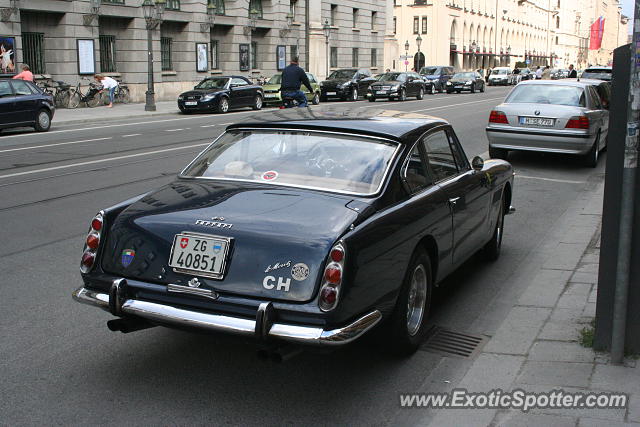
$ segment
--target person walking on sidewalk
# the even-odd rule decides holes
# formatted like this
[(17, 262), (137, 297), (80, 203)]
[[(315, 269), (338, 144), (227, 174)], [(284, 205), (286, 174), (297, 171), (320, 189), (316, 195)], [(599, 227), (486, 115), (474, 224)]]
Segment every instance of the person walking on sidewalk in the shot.
[(569, 71), (568, 78), (577, 78), (577, 72), (574, 68), (573, 64), (570, 64), (569, 67)]
[(33, 74), (30, 70), (30, 68), (27, 64), (23, 64), (21, 67), (22, 71), (14, 76), (13, 75), (13, 79), (20, 79), (33, 82), (34, 78)]
[(97, 74), (93, 77), (103, 86), (103, 90), (109, 90), (109, 98), (110, 102), (107, 107), (112, 109), (115, 95), (115, 91), (118, 86), (118, 82), (115, 79)]
[(298, 103), (298, 107), (308, 107), (306, 96), (304, 92), (300, 90), (302, 84), (304, 84), (312, 94), (313, 90), (311, 84), (305, 72), (298, 64), (298, 57), (293, 57), (289, 66), (284, 69), (282, 73), (281, 84), (281, 89), (282, 98), (289, 97), (295, 99)]

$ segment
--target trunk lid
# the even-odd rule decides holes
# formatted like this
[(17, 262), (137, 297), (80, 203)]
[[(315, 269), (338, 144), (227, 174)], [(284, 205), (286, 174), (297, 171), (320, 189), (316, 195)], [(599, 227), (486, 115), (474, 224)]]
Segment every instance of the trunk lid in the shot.
[[(513, 103), (511, 104), (502, 104), (494, 109), (504, 112), (507, 117), (510, 126), (519, 128), (542, 129), (550, 129), (559, 130), (564, 129), (570, 117), (584, 115), (582, 107), (551, 104), (525, 103)], [(529, 118), (552, 119), (554, 124), (550, 126), (520, 123), (520, 117)]]
[[(329, 250), (350, 224), (358, 220), (358, 212), (346, 206), (354, 198), (299, 189), (284, 189), (265, 185), (199, 180), (178, 180), (151, 193), (122, 212), (110, 228), (102, 258), (102, 267), (106, 272), (128, 278), (157, 283), (187, 285), (192, 278), (198, 277), (202, 288), (213, 289), (217, 292), (269, 299), (277, 299), (303, 302), (312, 298), (318, 285)], [(221, 280), (203, 277), (197, 273), (177, 273), (168, 265), (175, 235), (185, 232), (231, 238), (224, 276)]]

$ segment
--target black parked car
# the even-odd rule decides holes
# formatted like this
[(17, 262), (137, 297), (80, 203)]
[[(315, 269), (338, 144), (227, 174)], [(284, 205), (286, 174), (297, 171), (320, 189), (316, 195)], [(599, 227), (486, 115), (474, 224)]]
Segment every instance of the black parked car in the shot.
[(414, 351), (429, 329), (428, 315), (433, 287), (479, 250), (490, 260), (499, 257), (503, 233), (504, 215), (509, 213), (513, 187), (513, 169), (507, 161), (474, 159), (470, 164), (451, 126), (442, 119), (395, 111), (370, 112), (354, 111), (342, 115), (293, 109), (228, 126), (226, 132), (202, 152), (169, 184), (99, 212), (91, 221), (80, 266), (84, 284), (73, 293), (77, 301), (99, 307), (119, 317), (108, 322), (109, 329), (129, 332), (157, 325), (242, 335), (266, 343), (286, 342), (331, 347), (351, 342), (384, 321), (388, 348), (404, 352)]
[(372, 76), (370, 71), (366, 69), (361, 69), (352, 68), (348, 69), (341, 69), (331, 72), (327, 79), (320, 83), (321, 93), (321, 101), (325, 101), (331, 98), (338, 98), (343, 100), (356, 101), (361, 97), (365, 95), (370, 84), (376, 81)]
[(418, 100), (423, 99), (425, 92), (434, 93), (435, 91), (433, 82), (425, 82), (417, 73), (409, 72), (391, 72), (383, 75), (375, 82), (370, 85), (366, 95), (369, 101), (373, 102), (379, 98), (387, 98), (390, 100), (396, 99), (403, 101), (410, 97), (415, 96)]
[(241, 76), (221, 76), (206, 78), (193, 88), (194, 90), (182, 93), (178, 97), (178, 106), (181, 112), (186, 113), (201, 111), (213, 111), (221, 113), (225, 113), (231, 109), (243, 107), (251, 107), (255, 110), (261, 110), (264, 97), (262, 87), (254, 84), (246, 78)]
[(435, 89), (439, 92), (443, 92), (446, 87), (446, 82), (450, 80), (454, 73), (453, 67), (449, 66), (425, 66), (420, 69), (419, 73), (425, 80), (433, 81), (435, 85)]
[(31, 82), (17, 79), (0, 79), (0, 129), (16, 127), (34, 127), (36, 131), (44, 132), (49, 130), (51, 125), (51, 120), (55, 112), (54, 100), (52, 96), (44, 93), (38, 86)]
[(453, 75), (453, 76), (447, 83), (446, 88), (446, 92), (449, 93), (455, 92), (459, 93), (463, 91), (470, 91), (470, 93), (474, 93), (476, 91), (485, 92), (485, 82), (482, 77), (478, 72), (461, 72)]

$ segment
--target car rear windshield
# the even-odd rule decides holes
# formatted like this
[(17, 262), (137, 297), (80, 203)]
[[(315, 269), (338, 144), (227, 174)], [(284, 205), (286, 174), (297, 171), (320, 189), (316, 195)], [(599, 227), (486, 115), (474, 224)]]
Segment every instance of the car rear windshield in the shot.
[(610, 81), (612, 77), (612, 69), (591, 69), (587, 69), (582, 73), (582, 78), (588, 78), (604, 80)]
[(225, 133), (194, 160), (180, 175), (185, 177), (245, 181), (315, 189), (357, 195), (371, 195), (378, 192), (397, 147), (393, 142), (361, 137), (308, 131), (248, 130), (233, 130)]
[(420, 70), (420, 74), (427, 75), (431, 75), (435, 74), (438, 69), (437, 67), (424, 67)]
[(526, 103), (549, 104), (585, 107), (585, 96), (583, 88), (575, 86), (552, 85), (546, 84), (534, 84), (528, 85), (525, 84), (516, 86), (506, 100), (505, 103)]
[(227, 78), (215, 78), (211, 79), (208, 79), (204, 80), (198, 84), (195, 88), (198, 89), (220, 89), (225, 87), (229, 79)]

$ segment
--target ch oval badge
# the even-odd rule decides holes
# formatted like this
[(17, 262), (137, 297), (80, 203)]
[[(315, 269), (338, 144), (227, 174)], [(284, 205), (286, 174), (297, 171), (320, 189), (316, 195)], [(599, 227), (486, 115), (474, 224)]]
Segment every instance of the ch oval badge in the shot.
[(306, 264), (302, 263), (297, 263), (292, 267), (291, 274), (292, 278), (296, 280), (297, 281), (302, 281), (306, 279), (309, 275), (309, 268)]

